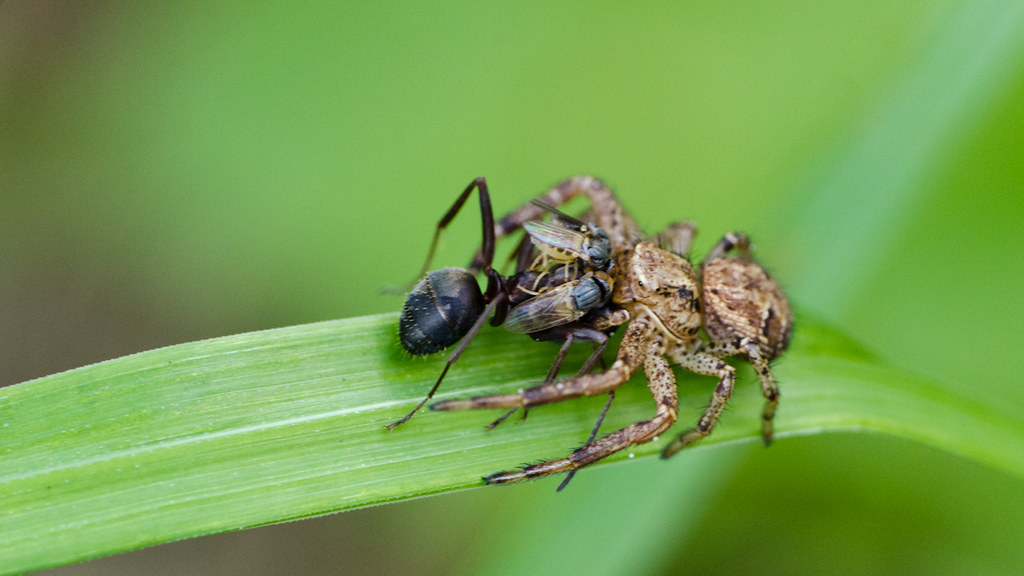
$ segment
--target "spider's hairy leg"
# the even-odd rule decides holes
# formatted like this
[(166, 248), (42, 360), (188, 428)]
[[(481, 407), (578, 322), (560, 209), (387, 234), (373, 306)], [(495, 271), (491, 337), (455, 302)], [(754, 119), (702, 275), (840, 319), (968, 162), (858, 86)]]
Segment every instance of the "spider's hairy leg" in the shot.
[(627, 381), (639, 367), (644, 357), (644, 345), (654, 327), (648, 321), (634, 321), (628, 328), (623, 337), (617, 358), (611, 367), (605, 372), (580, 376), (564, 381), (547, 383), (508, 394), (500, 394), (462, 399), (453, 399), (434, 403), (429, 407), (433, 410), (452, 411), (459, 410), (492, 408), (526, 408), (584, 396), (591, 396), (607, 392), (616, 388)]
[(674, 222), (665, 230), (657, 234), (656, 238), (658, 246), (679, 256), (686, 257), (691, 247), (694, 238), (697, 232), (697, 227), (695, 223), (691, 221)]
[[(608, 392), (608, 398), (587, 440), (586, 439), (586, 444), (593, 442), (595, 438), (596, 438), (604, 419), (614, 400), (614, 390)], [(556, 489), (559, 492), (567, 486), (579, 469), (575, 469), (570, 471)]]
[(720, 380), (707, 407), (695, 427), (681, 434), (665, 447), (662, 453), (662, 458), (667, 458), (710, 434), (733, 391), (735, 382), (735, 369), (719, 358), (706, 352), (684, 348), (677, 348), (669, 352), (672, 360), (682, 367), (695, 373), (712, 376), (718, 376)]
[[(560, 183), (538, 198), (540, 202), (556, 208), (581, 195), (588, 196), (597, 213), (599, 204), (606, 211), (611, 204), (621, 207), (611, 191), (598, 179), (592, 176), (576, 176)], [(545, 208), (540, 205), (530, 202), (511, 212), (502, 218), (496, 223), (495, 230), (497, 236), (501, 237), (517, 230), (527, 221), (540, 219), (546, 212)]]
[[(612, 246), (618, 250), (628, 249), (641, 239), (638, 226), (632, 218), (625, 210), (613, 192), (599, 178), (584, 175), (571, 178), (560, 183), (538, 198), (543, 204), (558, 207), (578, 196), (584, 195), (588, 197), (592, 208), (590, 212), (598, 225), (608, 234)], [(499, 239), (521, 229), (524, 223), (531, 220), (539, 220), (547, 213), (543, 207), (533, 203), (528, 203), (509, 213), (494, 224), (495, 239)], [(470, 270), (479, 270), (483, 261), (482, 253), (478, 253), (470, 266)]]
[(765, 401), (762, 417), (762, 435), (765, 446), (769, 446), (773, 440), (773, 421), (781, 395), (767, 359), (762, 356), (756, 346), (750, 342), (748, 346), (748, 357), (756, 372), (760, 381)]
[(730, 252), (734, 250), (743, 259), (748, 260), (752, 260), (751, 245), (749, 238), (742, 232), (733, 231), (725, 234), (719, 241), (709, 252), (705, 257), (704, 261), (709, 262), (714, 259), (724, 257)]
[[(543, 385), (549, 384), (555, 381), (568, 353), (571, 344), (579, 338), (590, 341), (594, 347), (593, 352), (584, 363), (577, 374), (578, 377), (590, 373), (594, 365), (600, 358), (607, 344), (608, 336), (602, 332), (586, 327), (581, 326), (572, 328), (566, 331), (565, 339), (557, 355), (544, 380)], [(499, 417), (486, 427), (489, 430), (493, 429), (517, 411), (519, 407), (514, 407)], [(525, 410), (523, 416), (525, 420), (526, 416)]]
[(739, 355), (745, 355), (754, 369), (760, 382), (765, 401), (762, 417), (762, 437), (766, 446), (771, 445), (773, 438), (773, 421), (781, 395), (771, 368), (769, 359), (763, 355), (757, 345), (744, 337), (737, 343), (711, 344), (702, 349), (707, 352), (721, 358)]
[(567, 458), (553, 460), (526, 467), (522, 469), (495, 473), (488, 476), (484, 479), (488, 484), (502, 484), (564, 472), (573, 471), (598, 461), (630, 446), (649, 442), (669, 428), (676, 421), (678, 401), (675, 378), (668, 362), (660, 354), (648, 354), (643, 361), (649, 387), (656, 402), (657, 410), (653, 418), (632, 424), (589, 443), (571, 453)]
[[(747, 357), (757, 373), (766, 401), (762, 415), (762, 436), (765, 444), (769, 446), (773, 438), (773, 420), (779, 401), (779, 390), (769, 363), (787, 348), (793, 329), (793, 314), (785, 295), (778, 283), (756, 262), (751, 259), (749, 239), (740, 232), (727, 233), (705, 260), (701, 268), (703, 273), (704, 327), (712, 343), (701, 349), (718, 357), (742, 355)], [(740, 258), (724, 257), (728, 251), (736, 251)]]

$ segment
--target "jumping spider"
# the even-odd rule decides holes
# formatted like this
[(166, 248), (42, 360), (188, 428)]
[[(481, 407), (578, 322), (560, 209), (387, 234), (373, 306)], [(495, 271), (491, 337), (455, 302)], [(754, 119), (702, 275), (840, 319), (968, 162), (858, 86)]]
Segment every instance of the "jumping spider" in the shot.
[[(494, 238), (500, 238), (543, 216), (544, 205), (559, 206), (575, 196), (587, 195), (596, 225), (607, 233), (610, 244), (614, 289), (606, 309), (617, 324), (628, 324), (613, 364), (605, 371), (543, 384), (514, 393), (441, 401), (430, 406), (437, 411), (487, 408), (522, 409), (579, 397), (608, 393), (624, 383), (642, 366), (657, 407), (654, 416), (588, 442), (565, 458), (548, 461), (515, 470), (491, 474), (484, 479), (487, 483), (498, 484), (576, 470), (630, 446), (649, 442), (664, 433), (677, 419), (677, 390), (671, 362), (696, 373), (720, 378), (710, 401), (695, 427), (679, 435), (661, 453), (666, 458), (711, 433), (733, 390), (736, 371), (721, 358), (745, 354), (756, 368), (766, 400), (761, 431), (766, 444), (772, 440), (772, 421), (780, 396), (768, 363), (786, 349), (792, 330), (792, 311), (779, 285), (752, 259), (748, 239), (741, 233), (726, 234), (696, 271), (684, 257), (696, 228), (690, 223), (675, 225), (657, 237), (658, 242), (644, 240), (637, 225), (602, 181), (586, 175), (563, 182), (542, 196), (539, 203), (528, 204), (502, 218), (493, 229)], [(486, 248), (475, 262), (490, 260)], [(702, 327), (710, 340), (699, 337)]]

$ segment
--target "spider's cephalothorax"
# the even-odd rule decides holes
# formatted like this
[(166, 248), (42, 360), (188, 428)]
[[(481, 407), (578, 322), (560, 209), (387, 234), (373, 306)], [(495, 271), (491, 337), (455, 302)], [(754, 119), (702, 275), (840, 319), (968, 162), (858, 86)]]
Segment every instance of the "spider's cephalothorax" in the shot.
[[(527, 408), (578, 397), (609, 393), (629, 379), (642, 366), (656, 404), (655, 416), (588, 442), (567, 457), (485, 477), (487, 483), (505, 483), (557, 473), (574, 471), (632, 445), (647, 443), (665, 432), (677, 419), (677, 390), (670, 361), (688, 370), (720, 378), (713, 395), (695, 427), (678, 436), (663, 451), (664, 458), (710, 434), (734, 388), (735, 370), (721, 358), (745, 354), (758, 371), (766, 401), (762, 431), (766, 444), (772, 439), (772, 422), (779, 396), (768, 362), (786, 349), (792, 330), (792, 312), (778, 284), (751, 258), (748, 239), (740, 233), (728, 233), (706, 258), (698, 274), (683, 256), (688, 250), (696, 228), (689, 222), (674, 225), (651, 241), (645, 241), (636, 224), (607, 187), (594, 177), (582, 176), (565, 181), (543, 195), (538, 202), (528, 204), (504, 217), (495, 226), (495, 238), (503, 237), (542, 215), (543, 206), (559, 206), (575, 196), (586, 195), (591, 203), (590, 217), (607, 235), (611, 251), (612, 299), (602, 310), (613, 324), (628, 323), (614, 363), (606, 371), (545, 384), (513, 393), (443, 401), (431, 405), (434, 410), (456, 410), (480, 408)], [(708, 337), (707, 342), (699, 336), (702, 326)]]

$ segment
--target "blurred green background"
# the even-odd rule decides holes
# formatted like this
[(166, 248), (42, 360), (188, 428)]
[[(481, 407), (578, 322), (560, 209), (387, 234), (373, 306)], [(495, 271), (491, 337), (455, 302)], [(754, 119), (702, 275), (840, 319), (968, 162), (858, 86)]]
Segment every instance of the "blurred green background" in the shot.
[[(1020, 246), (1024, 233), (1024, 4), (1012, 1), (870, 1), (855, 3), (480, 2), (464, 3), (123, 3), (4, 2), (0, 12), (0, 386), (153, 347), (244, 331), (396, 310), (402, 298), (380, 294), (382, 285), (406, 283), (419, 268), (435, 221), (472, 177), (486, 176), (500, 214), (571, 174), (594, 173), (606, 179), (650, 232), (684, 217), (700, 223), (699, 255), (730, 228), (747, 231), (800, 310), (835, 325), (893, 364), (1004, 403), (1009, 411), (1024, 407)], [(770, 450), (744, 445), (698, 449), (665, 464), (651, 459), (588, 470), (557, 496), (554, 481), (476, 490), (163, 546), (56, 570), (58, 574), (522, 573), (533, 570), (617, 574), (643, 573), (1018, 574), (1024, 562), (1024, 483), (927, 447), (870, 435), (822, 435), (779, 440)], [(479, 221), (472, 211), (453, 226), (435, 262), (462, 266), (479, 236)]]

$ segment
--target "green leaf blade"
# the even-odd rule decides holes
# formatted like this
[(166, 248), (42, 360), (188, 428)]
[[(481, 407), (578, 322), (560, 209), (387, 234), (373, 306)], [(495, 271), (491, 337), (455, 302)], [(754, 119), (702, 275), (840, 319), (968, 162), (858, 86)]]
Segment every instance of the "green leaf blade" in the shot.
[[(481, 475), (537, 460), (561, 457), (583, 441), (605, 399), (581, 399), (536, 409), (526, 423), (514, 418), (489, 433), (482, 428), (496, 413), (422, 413), (390, 433), (382, 428), (415, 406), (439, 373), (445, 357), (411, 358), (396, 345), (397, 316), (390, 314), (256, 332), (154, 350), (12, 386), (0, 394), (0, 507), (2, 511), (0, 565), (11, 572), (34, 570), (170, 541), (481, 485)], [(908, 437), (1024, 476), (1024, 462), (1016, 447), (1024, 440), (1023, 426), (991, 406), (880, 365), (853, 343), (815, 322), (801, 320), (793, 347), (776, 368), (784, 394), (776, 426), (778, 438), (827, 431), (870, 430)], [(484, 330), (446, 380), (439, 398), (484, 394), (530, 386), (544, 373), (557, 350), (499, 330)], [(704, 444), (759, 441), (760, 389), (746, 368), (723, 422)], [(603, 431), (650, 417), (654, 407), (641, 377), (621, 388)], [(681, 432), (697, 418), (713, 388), (713, 379), (680, 373), (680, 422), (672, 432)], [(668, 438), (613, 456), (609, 461), (656, 454)], [(587, 351), (581, 347), (571, 355), (568, 366), (580, 363)]]

